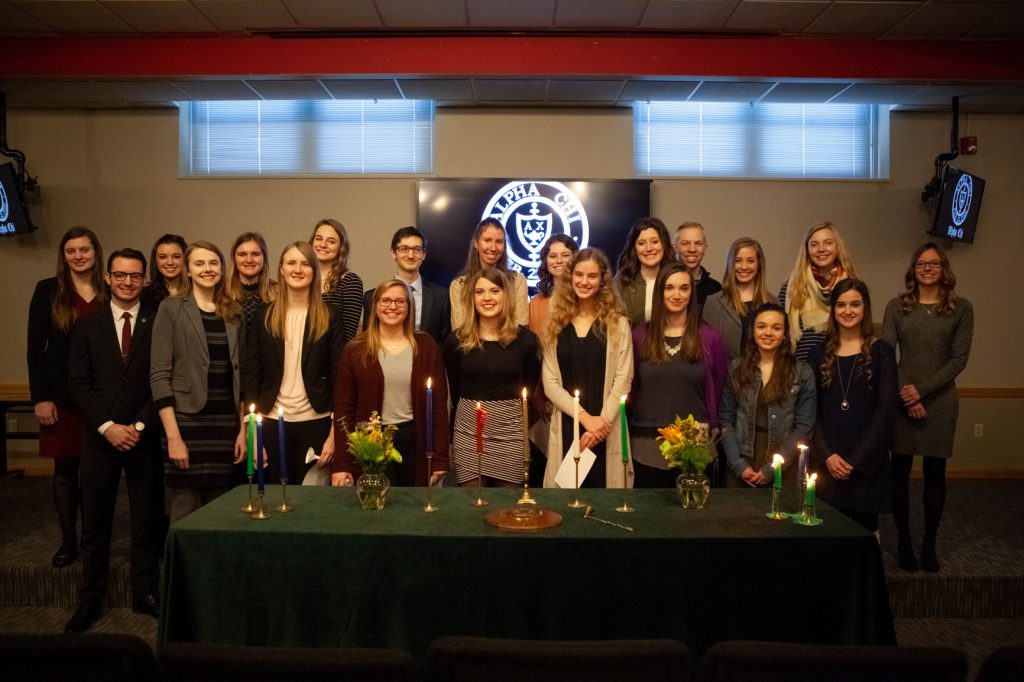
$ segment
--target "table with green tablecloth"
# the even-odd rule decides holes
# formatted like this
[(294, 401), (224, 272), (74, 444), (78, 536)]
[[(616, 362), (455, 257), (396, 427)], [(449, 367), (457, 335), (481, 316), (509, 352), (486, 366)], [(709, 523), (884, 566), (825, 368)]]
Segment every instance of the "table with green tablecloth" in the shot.
[[(585, 518), (581, 510), (567, 508), (572, 490), (534, 490), (541, 506), (564, 515), (561, 526), (538, 532), (504, 532), (485, 523), (486, 514), (516, 501), (518, 489), (484, 489), (491, 506), (471, 507), (476, 488), (441, 488), (433, 491), (438, 513), (422, 513), (426, 489), (394, 488), (383, 511), (363, 511), (352, 488), (289, 487), (288, 493), (296, 511), (257, 521), (240, 512), (247, 490), (240, 486), (171, 526), (165, 550), (159, 640), (259, 645), (395, 647), (421, 658), (432, 639), (446, 634), (535, 639), (675, 638), (687, 644), (697, 656), (717, 640), (746, 639), (853, 644), (895, 644), (895, 636), (879, 547), (874, 537), (824, 503), (819, 503), (820, 527), (807, 527), (764, 517), (771, 501), (768, 490), (714, 490), (704, 510), (683, 510), (674, 490), (634, 490), (629, 496), (636, 513), (618, 514), (622, 490), (584, 490), (579, 494), (601, 518), (634, 527), (632, 533)], [(267, 486), (267, 502), (280, 503), (280, 486)]]

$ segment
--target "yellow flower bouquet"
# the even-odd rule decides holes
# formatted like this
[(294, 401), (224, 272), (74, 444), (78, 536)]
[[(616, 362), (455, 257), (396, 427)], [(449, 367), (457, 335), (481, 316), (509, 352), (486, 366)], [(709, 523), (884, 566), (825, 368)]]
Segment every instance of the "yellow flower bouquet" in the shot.
[(697, 422), (691, 413), (685, 420), (676, 415), (675, 421), (664, 428), (658, 429), (659, 450), (669, 465), (682, 471), (702, 474), (706, 468), (715, 459), (715, 445), (720, 438), (720, 431), (711, 429), (707, 423)]
[(402, 463), (402, 455), (393, 447), (393, 439), (396, 427), (392, 425), (383, 426), (379, 415), (375, 410), (368, 421), (359, 423), (347, 434), (347, 445), (349, 453), (360, 465), (364, 473), (371, 474), (382, 473), (388, 462)]

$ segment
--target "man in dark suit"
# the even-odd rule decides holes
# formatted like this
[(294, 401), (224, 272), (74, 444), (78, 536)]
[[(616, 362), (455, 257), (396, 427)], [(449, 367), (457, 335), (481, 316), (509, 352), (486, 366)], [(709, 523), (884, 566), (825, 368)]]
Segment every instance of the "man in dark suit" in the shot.
[[(410, 293), (415, 303), (416, 321), (416, 330), (429, 333), (440, 345), (451, 330), (450, 302), (448, 289), (426, 281), (420, 276), (420, 268), (425, 258), (427, 242), (425, 237), (416, 227), (408, 226), (396, 231), (391, 240), (391, 257), (395, 260), (398, 270), (395, 277), (405, 282), (410, 288)], [(363, 329), (368, 323), (373, 293), (372, 289), (364, 293)]]
[(77, 324), (73, 331), (69, 361), (69, 390), (85, 421), (86, 435), (81, 467), (83, 578), (78, 608), (66, 625), (65, 632), (84, 633), (101, 614), (109, 567), (109, 557), (115, 504), (122, 471), (125, 475), (131, 514), (131, 580), (134, 611), (158, 617), (158, 578), (159, 526), (163, 503), (161, 459), (157, 434), (158, 426), (150, 389), (150, 353), (152, 324), (155, 312), (139, 302), (147, 263), (142, 253), (133, 249), (121, 249), (108, 256), (106, 280), (110, 293), (110, 303)]

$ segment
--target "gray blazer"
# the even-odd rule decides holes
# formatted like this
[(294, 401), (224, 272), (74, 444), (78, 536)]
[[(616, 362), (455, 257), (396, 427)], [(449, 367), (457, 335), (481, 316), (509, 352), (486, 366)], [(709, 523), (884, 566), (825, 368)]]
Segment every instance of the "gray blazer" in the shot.
[[(199, 310), (193, 296), (166, 298), (159, 307), (153, 329), (150, 381), (154, 404), (158, 409), (172, 405), (176, 412), (191, 414), (200, 412), (207, 403), (207, 379), (210, 361), (207, 340)], [(233, 375), (234, 403), (239, 404), (240, 379), (239, 374), (239, 341), (240, 325), (238, 319), (225, 323)]]
[[(742, 322), (739, 315), (726, 300), (724, 290), (707, 297), (702, 310), (702, 317), (704, 321), (715, 329), (725, 339), (728, 352), (729, 359), (734, 360), (740, 356), (742, 348)], [(770, 295), (770, 302), (778, 304), (778, 300), (774, 295)]]

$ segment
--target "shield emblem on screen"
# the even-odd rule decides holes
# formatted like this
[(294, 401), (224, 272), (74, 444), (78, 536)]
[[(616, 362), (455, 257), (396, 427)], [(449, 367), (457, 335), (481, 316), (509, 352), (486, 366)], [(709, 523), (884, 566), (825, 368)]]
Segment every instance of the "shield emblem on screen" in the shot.
[(540, 215), (537, 203), (532, 203), (529, 214), (515, 213), (516, 229), (521, 242), (531, 254), (539, 251), (551, 233), (552, 217), (551, 213)]

